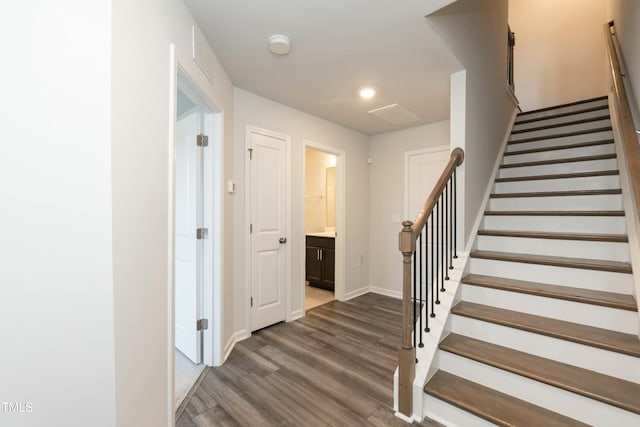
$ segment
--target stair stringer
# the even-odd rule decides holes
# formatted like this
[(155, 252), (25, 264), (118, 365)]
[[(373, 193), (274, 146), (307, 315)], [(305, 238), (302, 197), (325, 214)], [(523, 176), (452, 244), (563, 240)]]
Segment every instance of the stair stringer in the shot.
[[(629, 173), (625, 156), (625, 151), (622, 145), (622, 138), (619, 126), (619, 114), (613, 93), (609, 93), (609, 108), (613, 130), (615, 148), (618, 160), (618, 168), (620, 172), (620, 184), (622, 189), (623, 203), (626, 223), (630, 256), (630, 262), (632, 266), (634, 287), (634, 295), (637, 303), (640, 293), (640, 212), (635, 212), (635, 206)], [(640, 311), (639, 309), (638, 324), (640, 328)]]
[[(436, 317), (430, 320), (430, 333), (423, 333), (424, 348), (416, 348), (416, 357), (419, 361), (416, 365), (415, 377), (413, 385), (413, 419), (420, 422), (425, 416), (447, 425), (452, 425), (451, 420), (443, 419), (439, 413), (430, 411), (424, 400), (429, 398), (424, 392), (424, 387), (439, 368), (437, 355), (439, 343), (451, 332), (450, 320), (451, 309), (460, 299), (460, 283), (463, 276), (468, 273), (468, 264), (470, 250), (474, 248), (478, 233), (493, 190), (495, 180), (500, 170), (501, 162), (512, 132), (518, 112), (515, 108), (502, 141), (501, 147), (497, 155), (491, 176), (487, 183), (485, 194), (472, 229), (464, 252), (459, 252), (459, 258), (453, 262), (454, 268), (451, 272), (446, 292), (441, 295), (441, 304), (436, 306)], [(394, 408), (397, 408), (397, 369), (394, 378)]]

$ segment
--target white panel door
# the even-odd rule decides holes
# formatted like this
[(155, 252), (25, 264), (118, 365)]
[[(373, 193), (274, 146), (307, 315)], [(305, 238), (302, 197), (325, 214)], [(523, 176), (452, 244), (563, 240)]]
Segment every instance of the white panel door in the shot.
[(408, 210), (406, 213), (406, 218), (413, 221), (420, 211), (424, 202), (431, 192), (437, 181), (440, 177), (450, 157), (449, 147), (442, 149), (420, 152), (412, 152), (407, 154), (407, 165), (408, 169), (407, 174), (407, 202)]
[(252, 331), (285, 320), (285, 302), (286, 202), (286, 158), (287, 140), (253, 131), (250, 134), (250, 146), (252, 154), (250, 174), (251, 178), (251, 284), (252, 298), (251, 323)]
[(195, 112), (177, 121), (176, 156), (175, 205), (175, 344), (178, 349), (196, 364), (201, 362), (201, 334), (197, 329), (197, 321), (200, 317), (201, 308), (202, 254), (202, 243), (197, 238), (197, 229), (202, 222), (202, 162), (201, 149), (196, 144), (197, 135), (201, 132), (202, 116), (201, 112)]
[[(430, 194), (441, 175), (450, 157), (450, 152), (448, 146), (442, 149), (435, 149), (416, 152), (411, 152), (407, 154), (407, 168), (406, 175), (407, 179), (406, 196), (406, 201), (407, 211), (405, 217), (413, 222)], [(427, 238), (421, 241), (423, 250), (429, 245), (429, 252), (434, 248), (431, 242), (431, 221), (427, 221)], [(425, 275), (422, 283), (431, 283)], [(429, 269), (433, 268), (429, 265)]]

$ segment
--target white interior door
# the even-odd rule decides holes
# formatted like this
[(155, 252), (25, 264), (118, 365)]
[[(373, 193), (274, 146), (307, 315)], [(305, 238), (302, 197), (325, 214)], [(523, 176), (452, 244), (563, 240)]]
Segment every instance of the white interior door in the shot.
[(251, 321), (252, 331), (285, 320), (285, 305), (286, 215), (286, 154), (288, 140), (253, 131), (250, 134), (250, 148), (252, 152), (250, 163), (251, 191), (251, 290), (252, 294)]
[(201, 362), (201, 334), (197, 329), (197, 322), (201, 314), (201, 290), (203, 270), (202, 255), (202, 240), (197, 240), (197, 229), (202, 223), (202, 187), (203, 177), (201, 149), (196, 144), (197, 135), (201, 132), (202, 122), (202, 113), (196, 111), (178, 120), (177, 125), (176, 153), (175, 230), (175, 344), (178, 349), (196, 364)]
[(405, 215), (406, 218), (413, 221), (420, 211), (424, 202), (431, 192), (437, 181), (440, 177), (449, 159), (450, 155), (449, 147), (445, 147), (434, 149), (407, 153), (407, 211)]

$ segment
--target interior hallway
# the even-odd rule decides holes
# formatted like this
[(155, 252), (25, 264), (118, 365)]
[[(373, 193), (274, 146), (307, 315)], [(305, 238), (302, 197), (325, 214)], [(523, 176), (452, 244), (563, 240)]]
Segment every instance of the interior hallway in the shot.
[[(210, 369), (187, 403), (183, 412), (177, 414), (177, 427), (282, 425), (299, 426), (407, 426), (394, 416), (392, 384), (399, 346), (401, 323), (400, 313), (401, 301), (376, 294), (367, 294), (346, 302), (334, 301), (308, 312), (306, 316), (294, 322), (279, 324), (256, 332), (252, 337), (237, 344), (224, 366)], [(417, 425), (434, 427), (436, 423), (425, 422)]]

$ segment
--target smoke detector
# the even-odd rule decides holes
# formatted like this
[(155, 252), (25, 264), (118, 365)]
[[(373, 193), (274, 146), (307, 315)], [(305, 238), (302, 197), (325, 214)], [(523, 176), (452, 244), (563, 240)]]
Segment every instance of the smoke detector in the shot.
[(287, 36), (281, 35), (272, 35), (269, 39), (269, 46), (272, 53), (279, 55), (285, 55), (289, 53), (290, 49), (290, 40)]

